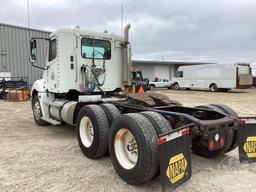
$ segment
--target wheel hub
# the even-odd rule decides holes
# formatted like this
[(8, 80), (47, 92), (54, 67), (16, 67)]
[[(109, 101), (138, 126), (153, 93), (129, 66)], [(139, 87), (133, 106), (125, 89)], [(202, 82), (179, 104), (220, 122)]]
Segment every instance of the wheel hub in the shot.
[(80, 133), (80, 137), (82, 142), (85, 147), (90, 147), (92, 144), (94, 136), (93, 126), (91, 120), (86, 116), (82, 117), (82, 118), (80, 122), (79, 129)]
[(135, 139), (134, 138), (128, 142), (127, 146), (127, 150), (132, 154), (136, 154), (137, 156), (137, 145)]
[(39, 120), (41, 116), (41, 112), (40, 105), (38, 101), (35, 101), (33, 108), (33, 110), (34, 116), (36, 120)]
[(125, 168), (126, 169), (132, 169), (137, 164), (138, 158), (138, 148), (136, 140), (134, 136), (128, 129), (124, 128), (121, 128), (116, 134), (114, 142), (114, 146), (116, 157), (121, 166)]

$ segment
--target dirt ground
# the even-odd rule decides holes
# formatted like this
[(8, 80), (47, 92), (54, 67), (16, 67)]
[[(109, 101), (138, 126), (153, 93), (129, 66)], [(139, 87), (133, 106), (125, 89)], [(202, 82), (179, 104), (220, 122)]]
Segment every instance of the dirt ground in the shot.
[[(75, 131), (73, 127), (67, 126), (55, 126), (37, 127), (33, 119), (30, 106), (30, 102), (16, 103), (0, 101), (0, 191), (128, 191), (148, 192), (155, 191), (161, 191), (160, 179), (159, 176), (143, 185), (137, 186), (132, 186), (127, 184), (119, 178), (112, 166), (110, 159), (107, 156), (97, 160), (90, 160), (84, 157), (81, 152), (77, 143)], [(217, 192), (228, 191), (232, 192), (249, 191), (255, 191), (256, 187), (256, 164), (252, 165), (240, 165), (238, 158), (238, 151), (235, 150), (220, 158), (212, 160), (202, 158), (192, 153), (192, 163), (193, 175), (190, 181), (176, 189), (175, 192), (192, 191), (202, 191)], [(236, 110), (240, 116), (256, 116), (256, 89), (238, 90), (228, 93), (214, 93), (202, 91), (189, 91), (157, 90), (163, 93), (178, 100), (188, 106), (193, 106), (202, 104), (219, 103), (227, 104)]]

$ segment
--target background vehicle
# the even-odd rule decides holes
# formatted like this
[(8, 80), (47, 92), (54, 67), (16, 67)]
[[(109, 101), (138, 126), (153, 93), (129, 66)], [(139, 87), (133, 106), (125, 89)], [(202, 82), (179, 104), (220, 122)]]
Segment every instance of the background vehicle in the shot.
[(183, 107), (182, 104), (163, 95), (152, 92), (140, 94), (139, 93), (123, 94), (124, 88), (131, 85), (131, 66), (128, 33), (130, 25), (126, 25), (123, 38), (112, 34), (88, 32), (75, 29), (60, 29), (50, 35), (48, 39), (32, 38), (30, 43), (31, 54), (30, 59), (33, 66), (38, 67), (36, 64), (37, 42), (43, 40), (49, 42), (47, 60), (42, 79), (36, 81), (31, 89), (32, 107), (35, 123), (40, 126), (49, 124), (58, 125), (65, 123), (76, 126), (78, 143), (83, 154), (87, 157), (93, 159), (100, 158), (108, 152), (115, 170), (123, 180), (130, 184), (139, 184), (147, 181), (154, 177), (160, 168), (164, 190), (175, 187), (185, 182), (191, 177), (190, 148), (198, 154), (208, 158), (212, 158), (228, 152), (236, 148), (238, 144), (238, 135), (239, 119), (234, 111), (227, 106), (219, 105), (199, 106), (195, 108)]
[(172, 82), (167, 79), (163, 78), (157, 79), (159, 78), (155, 78), (155, 79), (156, 80), (149, 82), (149, 86), (151, 90), (154, 90), (154, 88), (166, 88), (170, 89), (172, 86)]
[(177, 77), (172, 79), (173, 83), (173, 89), (186, 88), (205, 89), (209, 89), (214, 92), (214, 91), (221, 90), (226, 91), (237, 88), (248, 88), (252, 86), (253, 82), (253, 77), (251, 71), (250, 64), (208, 64), (205, 65), (182, 66), (178, 68)]
[[(0, 73), (0, 99), (7, 99), (8, 92), (10, 92), (15, 91), (15, 95), (18, 96), (17, 91), (18, 90), (22, 91), (26, 91), (28, 94), (28, 88), (27, 77), (11, 77), (11, 74), (4, 73)], [(2, 74), (6, 76), (1, 76)]]
[(131, 78), (132, 84), (135, 84), (137, 91), (140, 87), (141, 86), (142, 86), (144, 90), (145, 91), (149, 89), (149, 79), (147, 78), (143, 78), (142, 71), (137, 69), (133, 69), (131, 72)]

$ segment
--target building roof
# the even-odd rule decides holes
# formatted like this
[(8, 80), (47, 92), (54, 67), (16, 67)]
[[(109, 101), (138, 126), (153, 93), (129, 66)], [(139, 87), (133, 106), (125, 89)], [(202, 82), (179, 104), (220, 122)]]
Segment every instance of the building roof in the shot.
[(14, 28), (18, 28), (21, 29), (34, 31), (48, 33), (52, 33), (49, 31), (43, 30), (31, 28), (21, 26), (11, 25), (13, 24), (0, 23), (0, 26), (5, 26)]
[(137, 64), (155, 64), (170, 65), (170, 64), (175, 65), (192, 65), (207, 64), (215, 64), (215, 63), (199, 62), (190, 62), (174, 61), (161, 61), (145, 60), (132, 60), (132, 63)]
[[(207, 64), (214, 64), (216, 63), (199, 62), (194, 62), (172, 61), (162, 61), (146, 60), (132, 60), (132, 63), (139, 64), (154, 64), (171, 65), (169, 64), (176, 65), (190, 65)], [(52, 32), (44, 30), (31, 28), (21, 26), (11, 25), (13, 24), (0, 23), (0, 26), (3, 26), (17, 28), (21, 29), (34, 31), (39, 32), (48, 33), (52, 33)], [(109, 34), (112, 35), (114, 34)], [(109, 35), (108, 33), (107, 35)]]

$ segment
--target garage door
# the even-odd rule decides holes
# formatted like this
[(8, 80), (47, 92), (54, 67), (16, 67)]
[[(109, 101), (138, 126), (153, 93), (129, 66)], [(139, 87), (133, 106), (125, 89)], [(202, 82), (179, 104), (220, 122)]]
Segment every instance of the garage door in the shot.
[(167, 65), (168, 66), (164, 65), (155, 65), (154, 68), (154, 73), (155, 77), (160, 78), (164, 78), (169, 79), (170, 77), (169, 70), (169, 66)]
[(154, 80), (154, 66), (152, 65), (143, 64), (145, 65), (141, 65), (139, 68), (142, 72), (143, 73), (143, 77), (146, 78), (147, 78), (151, 81)]

